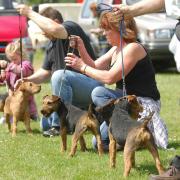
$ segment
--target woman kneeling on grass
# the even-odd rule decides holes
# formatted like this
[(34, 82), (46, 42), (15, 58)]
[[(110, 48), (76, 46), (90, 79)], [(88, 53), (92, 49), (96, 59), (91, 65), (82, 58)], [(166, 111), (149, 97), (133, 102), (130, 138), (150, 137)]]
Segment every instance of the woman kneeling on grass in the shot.
[[(104, 30), (107, 40), (112, 47), (108, 52), (95, 61), (94, 62), (88, 54), (80, 37), (75, 36), (76, 42), (76, 48), (78, 49), (81, 56), (80, 58), (70, 52), (65, 59), (66, 65), (84, 74), (83, 77), (88, 77), (109, 85), (116, 83), (116, 89), (114, 90), (101, 86), (95, 87), (91, 94), (92, 100), (96, 106), (102, 106), (107, 103), (107, 101), (113, 98), (118, 98), (123, 96), (122, 87), (123, 89), (122, 74), (122, 56), (121, 48), (123, 51), (124, 69), (126, 88), (127, 94), (131, 95), (132, 94), (136, 95), (142, 103), (144, 110), (141, 115), (140, 121), (152, 111), (155, 112), (152, 119), (149, 123), (148, 126), (154, 137), (157, 146), (166, 149), (168, 144), (168, 134), (166, 126), (159, 115), (160, 109), (160, 95), (156, 85), (154, 69), (147, 50), (137, 41), (137, 30), (135, 21), (133, 19), (129, 20), (125, 20), (124, 24), (126, 32), (122, 38), (122, 43), (120, 43), (120, 22), (112, 19), (112, 12), (103, 12), (100, 19), (100, 27)], [(63, 91), (70, 92), (74, 92), (83, 87), (90, 82), (87, 78), (86, 82), (83, 82), (74, 75), (70, 76), (68, 71), (67, 71), (62, 84), (62, 94), (60, 92), (61, 97), (63, 97)], [(104, 149), (104, 150), (108, 150), (109, 141), (108, 134), (108, 127), (104, 121), (100, 127)], [(62, 71), (60, 70), (53, 73), (52, 80), (52, 84), (57, 87), (58, 80), (53, 78), (53, 76), (59, 74), (63, 77)], [(71, 85), (72, 80), (78, 81), (79, 86), (78, 89), (74, 89)], [(57, 95), (59, 95), (59, 88), (53, 91)], [(96, 148), (96, 141), (94, 137), (93, 144)], [(60, 76), (59, 81), (63, 78)]]

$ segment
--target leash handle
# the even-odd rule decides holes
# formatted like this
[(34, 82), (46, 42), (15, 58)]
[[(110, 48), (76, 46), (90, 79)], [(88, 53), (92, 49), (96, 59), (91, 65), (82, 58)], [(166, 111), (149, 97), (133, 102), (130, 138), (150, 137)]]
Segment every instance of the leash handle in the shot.
[[(70, 53), (70, 47), (71, 48), (70, 44), (72, 43), (70, 39), (71, 39), (71, 36), (68, 37), (69, 41), (67, 54), (68, 53)], [(63, 80), (64, 77), (62, 76), (60, 86), (59, 95), (59, 97), (61, 92)], [(66, 65), (66, 63), (63, 71), (64, 75), (67, 67)], [(72, 48), (72, 52), (71, 53), (74, 53), (75, 48)], [(76, 42), (75, 41), (75, 43), (76, 43)]]

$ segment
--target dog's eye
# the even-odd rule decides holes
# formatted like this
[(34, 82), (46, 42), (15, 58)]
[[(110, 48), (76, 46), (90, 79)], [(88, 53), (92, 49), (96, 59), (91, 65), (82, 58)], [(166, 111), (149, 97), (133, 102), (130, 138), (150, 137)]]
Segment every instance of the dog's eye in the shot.
[(51, 105), (52, 104), (49, 100), (47, 103), (47, 105)]

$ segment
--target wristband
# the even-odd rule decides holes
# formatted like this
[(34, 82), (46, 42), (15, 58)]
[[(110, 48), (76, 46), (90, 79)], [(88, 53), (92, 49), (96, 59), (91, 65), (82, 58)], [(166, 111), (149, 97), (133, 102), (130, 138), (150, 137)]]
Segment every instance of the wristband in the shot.
[(87, 66), (86, 64), (83, 71), (83, 74), (86, 74), (86, 70)]

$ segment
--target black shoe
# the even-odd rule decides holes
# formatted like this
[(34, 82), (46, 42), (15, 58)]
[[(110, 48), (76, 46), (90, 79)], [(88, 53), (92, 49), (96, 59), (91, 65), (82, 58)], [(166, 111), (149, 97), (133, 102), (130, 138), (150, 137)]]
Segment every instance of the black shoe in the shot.
[(60, 132), (57, 128), (54, 127), (48, 130), (49, 131), (44, 131), (43, 134), (44, 137), (50, 137), (59, 136)]

